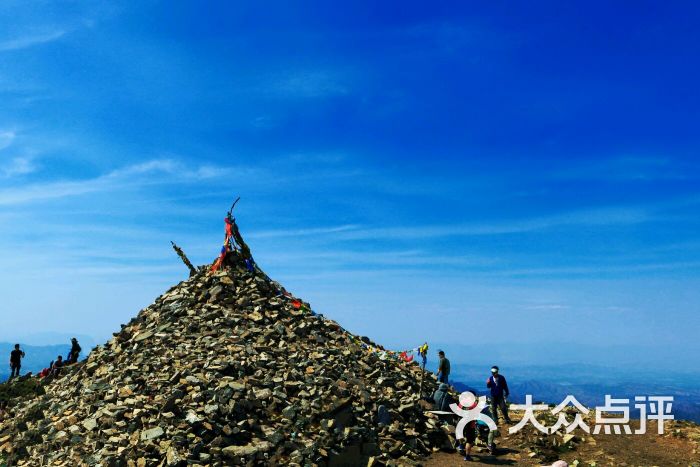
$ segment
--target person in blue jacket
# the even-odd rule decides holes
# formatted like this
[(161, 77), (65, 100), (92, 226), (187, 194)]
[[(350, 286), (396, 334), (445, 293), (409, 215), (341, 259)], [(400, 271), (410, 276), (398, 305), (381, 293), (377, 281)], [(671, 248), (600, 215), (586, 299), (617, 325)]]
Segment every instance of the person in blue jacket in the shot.
[(486, 386), (490, 389), (491, 397), (491, 412), (495, 423), (498, 423), (498, 409), (501, 409), (505, 422), (509, 424), (512, 423), (509, 417), (506, 401), (509, 396), (509, 390), (505, 376), (500, 375), (498, 366), (494, 365), (491, 369), (492, 375), (487, 379)]

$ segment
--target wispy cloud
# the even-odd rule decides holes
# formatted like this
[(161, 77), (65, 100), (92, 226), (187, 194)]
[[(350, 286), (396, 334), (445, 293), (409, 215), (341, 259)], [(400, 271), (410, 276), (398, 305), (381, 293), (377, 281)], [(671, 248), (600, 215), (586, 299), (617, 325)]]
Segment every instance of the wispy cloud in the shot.
[(697, 177), (699, 166), (691, 166), (678, 160), (673, 160), (667, 157), (637, 156), (622, 156), (598, 160), (591, 160), (579, 166), (572, 166), (552, 172), (551, 176), (555, 179), (570, 180), (588, 180), (641, 182), (659, 180), (679, 180)]
[(275, 95), (286, 97), (313, 98), (326, 97), (336, 95), (343, 95), (349, 93), (349, 88), (340, 78), (337, 73), (326, 71), (294, 71), (282, 76), (275, 77), (268, 85), (268, 90)]
[[(442, 225), (384, 227), (361, 227), (354, 225), (346, 225), (316, 229), (305, 229), (303, 233), (307, 235), (332, 235), (343, 240), (388, 239), (409, 240), (425, 238), (494, 235), (529, 232), (562, 226), (578, 225), (593, 226), (622, 225), (632, 225), (650, 221), (654, 219), (652, 214), (648, 209), (641, 207), (611, 207), (567, 212), (550, 216), (481, 223)], [(266, 237), (280, 237), (292, 235), (291, 231), (281, 230), (263, 232), (256, 234), (259, 238)]]
[(0, 41), (0, 51), (7, 51), (24, 49), (43, 44), (55, 41), (63, 37), (66, 33), (66, 30), (61, 29), (51, 31), (20, 36), (20, 37)]
[(383, 251), (357, 251), (350, 249), (336, 249), (319, 251), (312, 248), (295, 248), (291, 251), (267, 251), (259, 249), (259, 258), (267, 264), (283, 267), (288, 267), (298, 268), (299, 263), (314, 268), (344, 268), (354, 269), (367, 266), (398, 268), (409, 267), (437, 266), (478, 267), (493, 266), (499, 262), (499, 258), (469, 255), (441, 255), (419, 250)]
[[(394, 278), (400, 277), (413, 278), (419, 277), (425, 280), (443, 280), (447, 277), (451, 280), (464, 280), (465, 276), (471, 279), (489, 279), (496, 278), (500, 280), (512, 278), (519, 278), (530, 279), (537, 281), (544, 279), (586, 279), (592, 277), (610, 276), (628, 278), (630, 274), (639, 275), (646, 275), (653, 274), (656, 278), (662, 273), (672, 274), (678, 272), (698, 271), (700, 267), (700, 261), (647, 264), (636, 264), (613, 266), (587, 267), (566, 267), (515, 269), (501, 267), (495, 268), (484, 268), (464, 270), (464, 276), (452, 273), (445, 277), (445, 271), (436, 268), (426, 268), (420, 264), (405, 264), (398, 268), (393, 264), (381, 265), (362, 265), (356, 268), (334, 268), (313, 270), (309, 269), (301, 270), (292, 269), (288, 272), (281, 272), (277, 274), (286, 280), (303, 281), (327, 281), (334, 279), (341, 281), (366, 280), (370, 277), (380, 279), (390, 276)], [(566, 309), (556, 306), (548, 307), (549, 311), (563, 311)], [(433, 266), (442, 263), (438, 260)], [(543, 310), (548, 308), (544, 307), (538, 309)]]
[(541, 304), (527, 305), (523, 307), (528, 310), (539, 311), (561, 311), (568, 310), (571, 308), (569, 305), (553, 303), (545, 303)]
[(16, 134), (14, 131), (9, 131), (5, 130), (7, 131), (0, 131), (0, 150), (2, 150), (12, 145), (13, 141), (15, 140)]
[(6, 164), (0, 167), (0, 178), (8, 178), (28, 174), (33, 172), (36, 170), (36, 166), (30, 158), (22, 157), (17, 157), (12, 159)]
[(661, 262), (655, 263), (633, 264), (589, 266), (555, 267), (530, 268), (526, 269), (505, 269), (498, 271), (488, 272), (489, 275), (509, 277), (530, 276), (557, 276), (561, 277), (568, 276), (594, 276), (602, 274), (624, 274), (654, 272), (669, 271), (692, 270), (700, 268), (700, 261), (678, 261), (676, 262)]
[(252, 232), (246, 236), (252, 239), (277, 238), (283, 238), (303, 236), (313, 236), (331, 234), (356, 230), (361, 226), (350, 224), (349, 225), (345, 225), (322, 227), (302, 229), (291, 229), (269, 230), (256, 232)]
[[(15, 205), (40, 200), (53, 199), (104, 191), (112, 191), (120, 187), (131, 186), (138, 186), (179, 181), (197, 182), (229, 174), (234, 169), (221, 167), (207, 166), (190, 167), (178, 161), (167, 159), (159, 159), (123, 167), (93, 178), (78, 180), (66, 180), (38, 183), (0, 190), (0, 205)], [(156, 174), (167, 175), (157, 179)]]

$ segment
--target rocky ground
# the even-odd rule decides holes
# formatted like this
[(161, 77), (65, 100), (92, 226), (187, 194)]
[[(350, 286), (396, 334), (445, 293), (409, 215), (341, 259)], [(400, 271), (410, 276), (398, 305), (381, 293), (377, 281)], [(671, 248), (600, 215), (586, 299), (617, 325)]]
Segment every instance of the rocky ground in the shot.
[[(425, 462), (426, 467), (509, 465), (528, 466), (550, 466), (555, 460), (565, 460), (570, 466), (589, 467), (603, 466), (616, 467), (661, 467), (684, 466), (700, 467), (700, 426), (690, 422), (674, 421), (666, 423), (664, 435), (658, 435), (656, 422), (649, 422), (646, 435), (590, 435), (577, 430), (568, 436), (562, 433), (552, 436), (544, 436), (531, 427), (512, 435), (506, 434), (497, 438), (498, 449), (495, 455), (490, 455), (483, 442), (472, 451), (473, 462), (466, 461), (456, 453), (441, 452), (435, 453)], [(517, 422), (521, 417), (517, 412), (512, 412), (512, 419)], [(633, 428), (638, 427), (638, 422), (633, 422)], [(506, 433), (506, 429), (501, 425), (501, 429)]]

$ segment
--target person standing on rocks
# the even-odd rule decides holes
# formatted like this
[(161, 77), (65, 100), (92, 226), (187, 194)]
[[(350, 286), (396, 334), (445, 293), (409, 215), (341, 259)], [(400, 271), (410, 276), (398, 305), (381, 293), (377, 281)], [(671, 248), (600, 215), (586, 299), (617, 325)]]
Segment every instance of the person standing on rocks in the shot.
[(491, 369), (492, 375), (487, 379), (486, 386), (490, 389), (491, 397), (491, 412), (495, 423), (498, 423), (498, 409), (501, 409), (505, 422), (509, 424), (512, 423), (509, 417), (506, 400), (509, 396), (509, 390), (506, 379), (505, 377), (499, 374), (499, 367), (494, 365)]
[(68, 359), (66, 363), (69, 364), (76, 363), (78, 360), (79, 355), (82, 349), (81, 348), (76, 338), (74, 336), (71, 340), (71, 344), (72, 344)]
[(14, 377), (18, 377), (20, 372), (21, 366), (21, 359), (24, 358), (25, 354), (20, 348), (20, 344), (15, 344), (14, 350), (11, 351), (10, 358), (10, 363), (11, 371), (10, 380)]
[(439, 362), (437, 374), (438, 381), (442, 383), (448, 383), (448, 379), (450, 372), (450, 364), (449, 360), (445, 356), (444, 351), (438, 350)]

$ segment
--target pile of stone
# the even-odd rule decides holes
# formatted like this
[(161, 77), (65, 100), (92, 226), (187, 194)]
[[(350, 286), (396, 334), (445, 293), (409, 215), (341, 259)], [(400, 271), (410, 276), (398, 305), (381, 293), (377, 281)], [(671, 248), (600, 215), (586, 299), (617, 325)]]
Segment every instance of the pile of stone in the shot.
[[(205, 267), (163, 294), (128, 323), (108, 343), (93, 350), (88, 359), (66, 370), (64, 374), (45, 386), (46, 394), (16, 404), (0, 426), (0, 460), (12, 465), (123, 466), (253, 465), (411, 465), (447, 444), (447, 429), (425, 414), (425, 406), (419, 404), (420, 366), (369, 351), (337, 323), (312, 312), (307, 303), (301, 306), (257, 267), (252, 268), (235, 252), (231, 252), (223, 269), (212, 273)], [(427, 395), (435, 389), (435, 378), (426, 374), (422, 392)]]

